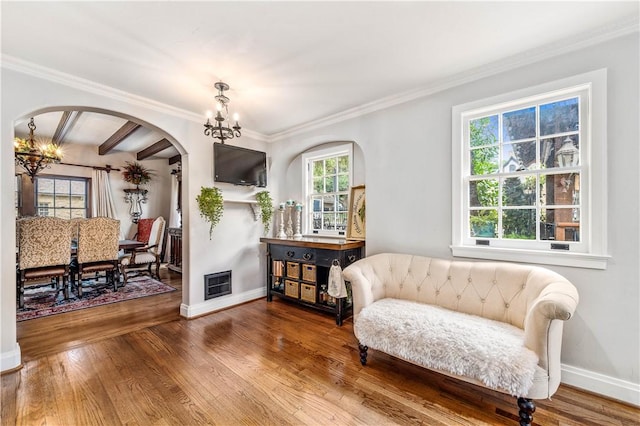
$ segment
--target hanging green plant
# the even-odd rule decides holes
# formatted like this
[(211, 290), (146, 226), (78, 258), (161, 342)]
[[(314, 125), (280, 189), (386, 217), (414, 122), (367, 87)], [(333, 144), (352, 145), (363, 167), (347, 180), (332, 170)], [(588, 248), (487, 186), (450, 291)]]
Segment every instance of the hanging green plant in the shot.
[(195, 198), (202, 217), (210, 223), (209, 235), (211, 240), (214, 227), (218, 224), (223, 214), (224, 206), (222, 193), (218, 188), (212, 187), (201, 187), (201, 193)]
[(256, 199), (260, 208), (261, 214), (261, 220), (264, 227), (264, 231), (265, 235), (269, 232), (270, 226), (274, 211), (273, 202), (269, 192), (265, 190), (260, 192), (256, 194)]

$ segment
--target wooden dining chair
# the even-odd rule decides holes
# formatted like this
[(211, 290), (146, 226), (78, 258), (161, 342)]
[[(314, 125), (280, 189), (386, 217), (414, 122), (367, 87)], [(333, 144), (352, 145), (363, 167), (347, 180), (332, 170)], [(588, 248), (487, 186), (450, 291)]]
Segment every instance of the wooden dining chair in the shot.
[[(72, 235), (71, 224), (69, 220), (52, 217), (31, 217), (17, 220), (18, 259), (16, 273), (18, 308), (24, 308), (24, 296), (25, 286), (36, 287), (54, 285), (57, 291), (63, 291), (65, 299), (69, 299), (69, 290), (68, 281), (70, 268), (69, 264), (71, 256), (71, 239)], [(62, 278), (62, 286), (60, 286), (60, 278)]]
[(120, 220), (104, 217), (94, 217), (78, 222), (78, 239), (76, 259), (72, 263), (72, 286), (77, 289), (77, 295), (80, 299), (83, 294), (82, 282), (84, 274), (105, 272), (106, 285), (112, 285), (114, 290), (117, 291), (119, 282), (118, 256), (119, 248)]
[[(123, 285), (127, 285), (128, 277), (142, 273), (148, 274), (159, 280), (159, 271), (165, 232), (165, 221), (163, 217), (157, 217), (152, 225), (148, 244), (120, 257), (120, 269), (123, 280)], [(155, 274), (151, 271), (154, 266)]]

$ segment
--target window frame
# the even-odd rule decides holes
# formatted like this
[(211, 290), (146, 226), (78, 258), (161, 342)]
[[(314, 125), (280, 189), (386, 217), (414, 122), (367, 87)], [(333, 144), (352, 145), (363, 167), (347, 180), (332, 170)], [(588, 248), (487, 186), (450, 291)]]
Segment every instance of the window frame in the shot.
[[(331, 237), (342, 238), (346, 237), (346, 228), (344, 231), (338, 230), (316, 230), (312, 228), (313, 220), (313, 208), (311, 198), (313, 195), (313, 174), (311, 170), (311, 163), (315, 161), (347, 155), (349, 167), (348, 176), (349, 181), (346, 191), (335, 191), (327, 194), (347, 195), (347, 207), (349, 204), (349, 196), (350, 189), (353, 184), (353, 143), (347, 143), (345, 144), (333, 145), (328, 147), (306, 152), (302, 154), (302, 171), (303, 183), (302, 193), (304, 198), (305, 212), (303, 219), (303, 234), (308, 236), (319, 237)], [(348, 208), (344, 213), (348, 215)]]
[[(454, 256), (548, 264), (599, 269), (605, 269), (609, 257), (606, 253), (606, 101), (606, 68), (537, 86), (452, 107), (452, 243), (451, 248)], [(470, 236), (468, 216), (470, 210), (469, 201), (470, 162), (469, 157), (469, 120), (493, 114), (499, 114), (531, 104), (547, 103), (562, 98), (574, 97), (576, 91), (589, 98), (580, 101), (580, 127), (579, 132), (580, 164), (573, 168), (554, 169), (553, 172), (580, 171), (580, 242), (544, 240), (540, 241), (476, 238)], [(514, 172), (500, 172), (496, 178), (506, 175), (534, 175), (549, 174), (553, 169), (537, 169), (533, 171)], [(551, 250), (551, 244), (568, 244), (568, 250)], [(485, 244), (488, 240), (490, 245), (478, 245), (478, 240)], [(536, 155), (539, 161), (539, 153), (536, 144)]]
[[(39, 185), (39, 179), (50, 179), (54, 181), (54, 187), (55, 188), (55, 180), (79, 181), (84, 183), (85, 189), (84, 198), (85, 196), (84, 208), (74, 208), (70, 207), (66, 208), (59, 207), (55, 207), (55, 204), (42, 207), (47, 209), (47, 211), (52, 211), (56, 218), (55, 212), (58, 210), (62, 211), (67, 210), (71, 213), (72, 210), (84, 210), (85, 214), (84, 218), (90, 218), (92, 213), (91, 210), (91, 179), (86, 177), (76, 176), (52, 175), (36, 175), (33, 191), (33, 196), (34, 208), (37, 215), (40, 215), (40, 211), (41, 207), (38, 205)], [(54, 189), (53, 198), (55, 201), (55, 189)], [(71, 196), (71, 192), (67, 195)]]

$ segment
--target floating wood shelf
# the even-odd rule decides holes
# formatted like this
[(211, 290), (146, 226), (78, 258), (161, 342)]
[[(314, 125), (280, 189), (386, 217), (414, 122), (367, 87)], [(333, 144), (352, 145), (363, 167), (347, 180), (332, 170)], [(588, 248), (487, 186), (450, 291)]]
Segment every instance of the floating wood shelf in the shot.
[(253, 212), (254, 216), (254, 220), (257, 221), (260, 219), (261, 215), (261, 211), (257, 201), (256, 200), (238, 199), (224, 199), (225, 204), (226, 203), (237, 204), (248, 204), (251, 208)]

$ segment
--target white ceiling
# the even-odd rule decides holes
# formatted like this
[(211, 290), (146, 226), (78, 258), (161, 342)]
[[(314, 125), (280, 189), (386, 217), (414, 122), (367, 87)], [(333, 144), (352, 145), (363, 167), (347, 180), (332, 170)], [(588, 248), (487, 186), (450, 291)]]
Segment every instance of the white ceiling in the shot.
[[(1, 2), (3, 60), (24, 60), (204, 116), (213, 104), (214, 82), (221, 79), (229, 84), (230, 111), (240, 113), (242, 126), (267, 137), (356, 107), (435, 86), (448, 79), (499, 65), (516, 57), (535, 54), (599, 34), (613, 33), (622, 27), (638, 26), (639, 2), (482, 2), (183, 2)], [(113, 120), (101, 118), (105, 134), (75, 135), (80, 143), (103, 142), (108, 128), (119, 128)], [(37, 118), (38, 129), (57, 126)]]

